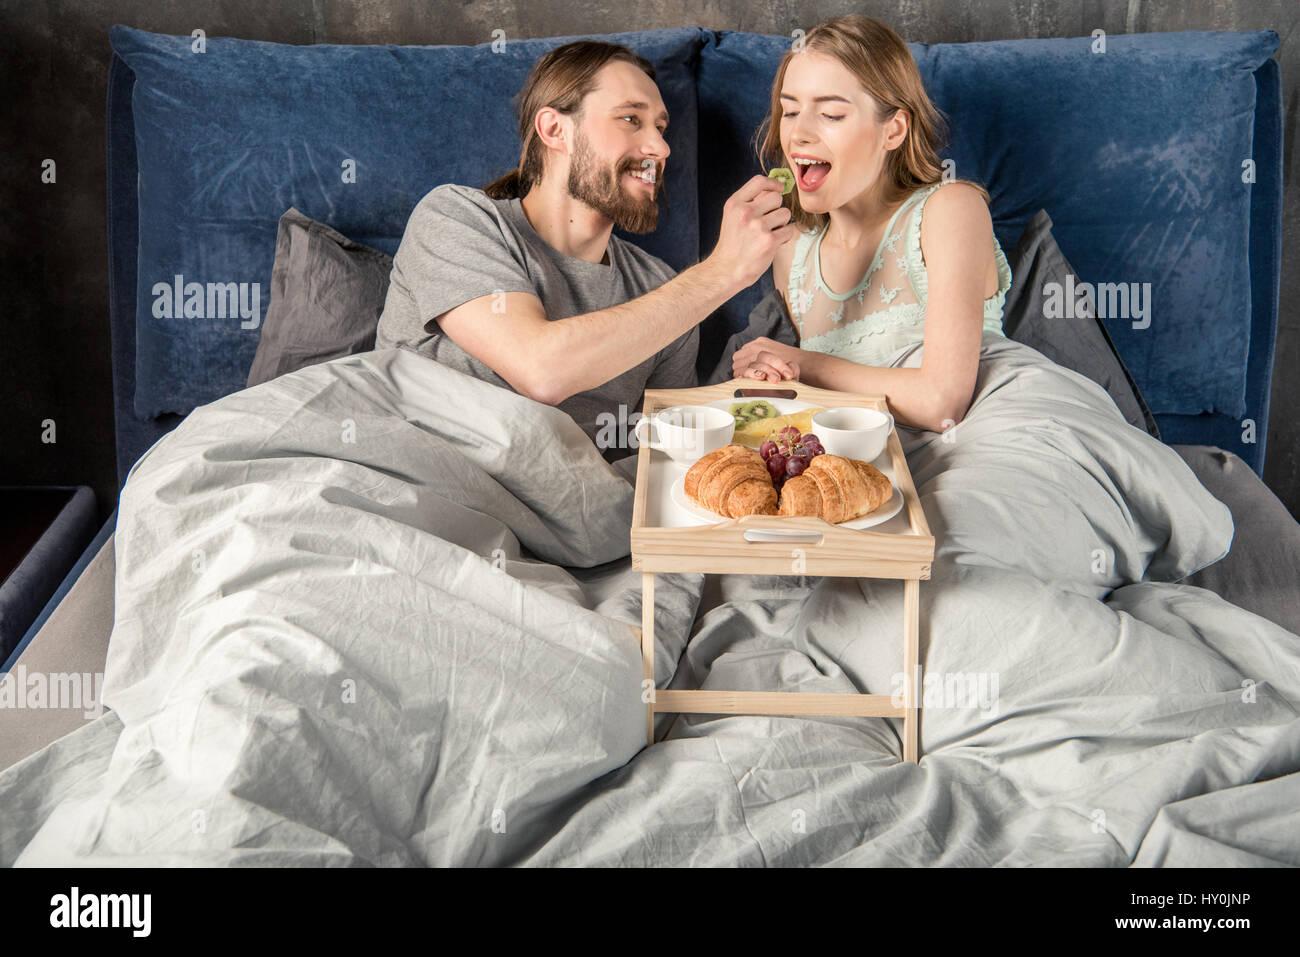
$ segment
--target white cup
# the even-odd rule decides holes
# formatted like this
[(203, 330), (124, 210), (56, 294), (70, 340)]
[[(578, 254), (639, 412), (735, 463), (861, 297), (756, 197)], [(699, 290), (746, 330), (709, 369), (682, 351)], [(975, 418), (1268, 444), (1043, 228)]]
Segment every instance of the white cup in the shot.
[(635, 434), (639, 443), (663, 451), (677, 463), (692, 464), (702, 456), (731, 442), (735, 426), (735, 419), (729, 412), (712, 406), (685, 405), (669, 408), (639, 419), (635, 427)]
[(892, 415), (877, 410), (857, 407), (842, 407), (821, 410), (812, 415), (812, 431), (818, 438), (827, 453), (847, 458), (870, 462), (874, 461), (885, 449), (889, 436), (894, 427), (894, 420)]

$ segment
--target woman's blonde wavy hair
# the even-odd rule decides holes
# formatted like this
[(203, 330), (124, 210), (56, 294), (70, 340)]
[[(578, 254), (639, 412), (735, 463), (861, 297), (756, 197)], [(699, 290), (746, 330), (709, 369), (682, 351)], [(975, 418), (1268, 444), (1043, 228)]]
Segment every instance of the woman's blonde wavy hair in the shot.
[[(861, 15), (850, 14), (835, 17), (816, 26), (804, 38), (803, 48), (833, 57), (848, 69), (879, 105), (878, 120), (882, 122), (902, 108), (910, 119), (905, 140), (887, 155), (884, 172), (887, 182), (884, 199), (892, 206), (919, 188), (941, 183), (944, 171), (938, 152), (946, 137), (947, 128), (942, 115), (928, 97), (915, 61), (902, 38), (883, 22)], [(780, 120), (784, 109), (780, 96), (787, 67), (799, 51), (793, 47), (782, 57), (771, 91), (771, 109), (754, 136), (755, 151), (764, 169), (785, 164), (780, 139)], [(797, 189), (790, 194), (792, 220), (800, 229), (820, 228), (828, 218), (827, 214), (809, 212), (800, 207)], [(987, 189), (972, 180), (958, 180), (974, 187), (989, 201)]]

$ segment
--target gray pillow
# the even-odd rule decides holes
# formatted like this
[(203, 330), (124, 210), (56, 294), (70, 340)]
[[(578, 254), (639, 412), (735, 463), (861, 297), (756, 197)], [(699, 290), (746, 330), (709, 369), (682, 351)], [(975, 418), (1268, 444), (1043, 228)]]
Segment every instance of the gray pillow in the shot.
[(393, 261), (387, 254), (351, 240), (330, 227), (290, 208), (279, 221), (269, 301), (260, 340), (246, 383), (250, 387), (305, 366), (373, 349), (378, 319), (384, 305)]
[(1296, 568), (1300, 566), (1300, 527), (1284, 504), (1239, 456), (1216, 447), (1173, 445), (1173, 449), (1185, 460), (1205, 488), (1232, 511), (1234, 533), (1229, 554), (1221, 560), (1179, 581), (1210, 590), (1231, 603), (1263, 617), (1291, 631), (1300, 634), (1300, 590), (1296, 586)]
[(1044, 285), (1050, 281), (1065, 285), (1067, 275), (1077, 275), (1059, 248), (1051, 232), (1052, 221), (1045, 210), (1040, 209), (1027, 226), (1009, 260), (1013, 280), (1005, 300), (1003, 314), (1003, 332), (1008, 337), (1031, 347), (1058, 364), (1077, 372), (1098, 383), (1108, 392), (1127, 422), (1159, 439), (1159, 430), (1132, 377), (1122, 361), (1090, 297), (1080, 299), (1075, 306), (1076, 318), (1046, 318), (1044, 314)]

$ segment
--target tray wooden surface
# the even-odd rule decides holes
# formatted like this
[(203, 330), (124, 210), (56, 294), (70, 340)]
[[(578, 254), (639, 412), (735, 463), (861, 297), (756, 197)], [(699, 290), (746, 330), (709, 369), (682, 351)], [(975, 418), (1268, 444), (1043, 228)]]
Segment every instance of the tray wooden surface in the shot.
[[(644, 444), (638, 448), (631, 539), (632, 568), (645, 572), (685, 572), (832, 576), (928, 580), (935, 544), (895, 430), (891, 430), (886, 444), (893, 480), (904, 497), (903, 511), (878, 529), (851, 529), (831, 524), (820, 518), (753, 515), (706, 525), (675, 527), (647, 523), (647, 505), (651, 483), (670, 481), (682, 472), (665, 454)], [(672, 406), (738, 399), (737, 390), (785, 389), (796, 393), (795, 399), (825, 407), (858, 406), (890, 413), (885, 396), (830, 391), (795, 382), (771, 384), (749, 379), (734, 379), (716, 385), (674, 390), (649, 390), (645, 393), (644, 416)]]

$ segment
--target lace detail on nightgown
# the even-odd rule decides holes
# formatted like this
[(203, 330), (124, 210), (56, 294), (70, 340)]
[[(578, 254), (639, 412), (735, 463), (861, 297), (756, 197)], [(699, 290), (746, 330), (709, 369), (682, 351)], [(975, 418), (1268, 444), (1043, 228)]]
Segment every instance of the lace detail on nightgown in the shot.
[[(920, 243), (922, 210), (926, 200), (941, 184), (916, 190), (893, 214), (862, 279), (854, 288), (840, 294), (830, 290), (822, 277), (820, 251), (826, 228), (803, 231), (796, 242), (786, 297), (804, 348), (840, 356), (862, 364), (883, 365), (902, 348), (923, 341), (927, 281)], [(1011, 278), (1009, 266), (995, 236), (994, 249), (999, 281), (998, 291), (984, 302), (984, 330), (1001, 335), (1002, 308)]]

